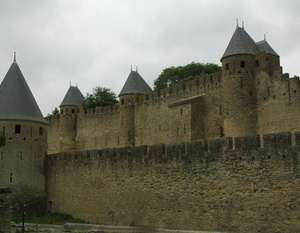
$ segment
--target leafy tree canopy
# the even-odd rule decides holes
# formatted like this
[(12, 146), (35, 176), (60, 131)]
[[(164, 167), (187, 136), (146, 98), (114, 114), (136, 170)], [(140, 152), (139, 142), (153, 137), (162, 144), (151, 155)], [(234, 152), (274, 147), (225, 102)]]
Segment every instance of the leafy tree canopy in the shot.
[(56, 108), (52, 111), (52, 115), (55, 115), (59, 113), (59, 111), (57, 107), (54, 107)]
[(108, 88), (96, 86), (98, 87), (94, 88), (93, 89), (93, 94), (87, 93), (86, 98), (87, 102), (87, 106), (91, 108), (91, 107), (95, 107), (111, 105), (118, 103), (117, 97), (115, 93)]
[(198, 77), (205, 76), (203, 75), (213, 74), (213, 73), (221, 70), (221, 67), (215, 64), (211, 63), (195, 63), (193, 62), (185, 66), (181, 66), (175, 67), (174, 66), (164, 69), (157, 79), (154, 80), (154, 90), (157, 90), (163, 88), (168, 87), (177, 83), (183, 82), (194, 79)]

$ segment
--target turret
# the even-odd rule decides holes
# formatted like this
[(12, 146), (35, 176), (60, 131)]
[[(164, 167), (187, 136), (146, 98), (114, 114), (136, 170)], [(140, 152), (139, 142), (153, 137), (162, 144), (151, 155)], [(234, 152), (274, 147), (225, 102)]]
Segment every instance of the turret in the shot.
[(255, 53), (259, 52), (258, 48), (253, 40), (242, 27), (237, 27), (221, 59), (223, 76), (222, 85), (223, 90), (222, 93), (222, 101), (224, 128), (224, 132), (225, 136), (241, 136), (255, 134), (257, 131), (257, 115), (255, 91), (255, 80), (253, 77), (253, 58)]
[(70, 86), (61, 104), (60, 105), (60, 151), (65, 152), (63, 151), (68, 151), (75, 150), (76, 148), (77, 125), (77, 118), (78, 112), (81, 110), (77, 107), (84, 102), (84, 97), (80, 91), (77, 86)]
[(140, 75), (137, 71), (132, 71), (132, 69), (119, 95), (120, 103), (120, 107), (121, 127), (119, 135), (120, 135), (120, 144), (126, 146), (135, 146), (135, 117), (134, 107), (136, 103), (139, 96), (151, 92), (152, 90), (150, 87)]
[(14, 61), (9, 69), (0, 86), (0, 130), (1, 138), (5, 139), (0, 148), (0, 182), (2, 186), (12, 188), (12, 201), (17, 209), (26, 211), (30, 213), (32, 209), (37, 210), (45, 207), (45, 202), (46, 197), (45, 188), (44, 159), (47, 149), (47, 125), (37, 104), (16, 61), (16, 55)]
[(237, 27), (221, 59), (222, 64), (223, 82), (222, 80), (223, 89), (222, 106), (224, 114), (223, 115), (225, 136), (243, 136), (258, 133), (257, 106), (257, 83), (259, 83), (259, 77), (260, 73), (272, 76), (274, 68), (280, 67), (279, 56), (272, 48), (265, 39), (262, 41), (255, 43), (253, 39), (248, 34), (243, 27)]

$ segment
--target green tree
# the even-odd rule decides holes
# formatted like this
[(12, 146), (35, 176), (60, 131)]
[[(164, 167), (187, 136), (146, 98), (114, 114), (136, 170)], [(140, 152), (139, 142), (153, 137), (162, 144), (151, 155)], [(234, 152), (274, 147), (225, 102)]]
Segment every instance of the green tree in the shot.
[(91, 107), (95, 107), (111, 105), (118, 103), (117, 97), (115, 93), (108, 88), (96, 86), (98, 87), (94, 88), (93, 89), (93, 94), (87, 93), (86, 98), (87, 102), (87, 106), (91, 108)]
[(55, 115), (59, 113), (59, 111), (57, 107), (54, 107), (56, 108), (52, 111), (52, 115)]
[(177, 83), (183, 82), (194, 79), (198, 77), (205, 76), (203, 75), (213, 74), (213, 73), (221, 70), (221, 67), (215, 64), (211, 63), (195, 63), (193, 62), (185, 66), (181, 66), (175, 67), (174, 66), (164, 69), (157, 79), (154, 80), (154, 90), (157, 90), (163, 88), (168, 87)]

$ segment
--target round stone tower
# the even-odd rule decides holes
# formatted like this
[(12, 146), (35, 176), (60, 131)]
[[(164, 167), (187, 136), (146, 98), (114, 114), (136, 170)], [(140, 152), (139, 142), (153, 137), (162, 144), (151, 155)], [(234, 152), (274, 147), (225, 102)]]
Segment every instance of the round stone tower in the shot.
[(80, 91), (77, 86), (70, 86), (60, 106), (60, 151), (64, 152), (65, 151), (69, 151), (76, 150), (77, 123), (77, 118), (79, 111), (79, 105), (83, 103), (84, 101), (84, 97)]
[(249, 135), (257, 133), (257, 127), (258, 123), (257, 116), (257, 104), (255, 86), (255, 80), (253, 73), (254, 54), (259, 52), (258, 47), (252, 39), (243, 28), (237, 27), (232, 37), (224, 54), (221, 59), (223, 77), (222, 86), (223, 90), (222, 95), (222, 102), (224, 126), (224, 132), (225, 136), (240, 136)]
[(1, 185), (12, 189), (12, 202), (15, 209), (24, 210), (30, 212), (42, 211), (45, 206), (46, 195), (45, 188), (44, 160), (47, 149), (47, 124), (28, 86), (16, 61), (16, 56), (0, 86), (0, 167), (0, 181)]
[(120, 145), (127, 146), (134, 146), (135, 144), (135, 105), (138, 99), (138, 96), (152, 92), (152, 90), (150, 87), (141, 76), (137, 71), (132, 71), (132, 69), (119, 95), (120, 103), (120, 110), (121, 124), (119, 136), (120, 136)]

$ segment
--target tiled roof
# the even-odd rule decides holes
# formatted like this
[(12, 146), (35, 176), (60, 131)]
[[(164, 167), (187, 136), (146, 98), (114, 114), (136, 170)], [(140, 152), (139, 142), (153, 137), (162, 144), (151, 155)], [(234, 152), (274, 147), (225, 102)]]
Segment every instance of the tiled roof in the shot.
[(131, 71), (119, 95), (119, 96), (127, 94), (145, 94), (153, 91), (152, 90), (150, 87), (140, 75), (137, 71)]
[(77, 86), (70, 86), (60, 106), (69, 106), (82, 104), (84, 101), (84, 97), (83, 95), (80, 91)]
[(264, 51), (264, 52), (278, 56), (279, 56), (273, 49), (266, 40), (262, 40), (264, 41), (257, 42), (256, 44), (259, 50), (260, 51)]
[(221, 59), (221, 60), (226, 57), (233, 55), (242, 54), (251, 54), (251, 55), (261, 51), (278, 56), (279, 56), (272, 48), (268, 43), (266, 40), (261, 41), (256, 43), (254, 41), (244, 29), (245, 28), (237, 27), (225, 51)]
[(244, 29), (245, 28), (237, 27), (225, 51), (221, 59), (222, 59), (225, 57), (238, 54), (253, 54), (259, 51), (254, 41)]
[(16, 61), (14, 61), (3, 80), (0, 86), (0, 119), (5, 120), (9, 119), (20, 120), (25, 120), (36, 121), (46, 123), (42, 114), (35, 100), (29, 87), (26, 82), (20, 69)]

